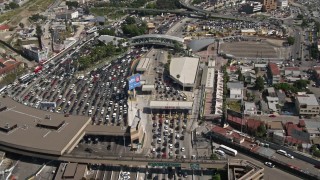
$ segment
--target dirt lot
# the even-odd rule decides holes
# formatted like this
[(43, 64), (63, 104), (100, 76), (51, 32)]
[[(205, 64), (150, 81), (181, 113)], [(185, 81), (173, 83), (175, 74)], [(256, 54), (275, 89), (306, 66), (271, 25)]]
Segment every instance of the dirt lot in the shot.
[(227, 54), (231, 54), (236, 57), (241, 58), (271, 58), (286, 58), (288, 55), (289, 50), (288, 49), (283, 47), (279, 47), (279, 43), (277, 42), (264, 41), (260, 42), (250, 41), (244, 41), (240, 42), (223, 42), (220, 47), (222, 52)]

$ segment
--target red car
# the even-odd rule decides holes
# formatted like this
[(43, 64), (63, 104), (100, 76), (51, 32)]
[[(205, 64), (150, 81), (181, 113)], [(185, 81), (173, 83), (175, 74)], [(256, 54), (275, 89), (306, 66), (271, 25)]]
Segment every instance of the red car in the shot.
[(273, 114), (268, 116), (271, 117), (273, 118), (277, 116)]

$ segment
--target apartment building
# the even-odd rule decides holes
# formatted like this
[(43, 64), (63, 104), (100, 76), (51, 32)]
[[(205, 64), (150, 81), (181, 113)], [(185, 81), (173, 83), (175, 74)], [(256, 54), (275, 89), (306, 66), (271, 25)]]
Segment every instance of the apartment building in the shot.
[(314, 116), (319, 115), (320, 111), (320, 106), (317, 100), (317, 99), (314, 94), (304, 94), (298, 93), (298, 95), (296, 97), (295, 103), (297, 111), (298, 112), (300, 116)]

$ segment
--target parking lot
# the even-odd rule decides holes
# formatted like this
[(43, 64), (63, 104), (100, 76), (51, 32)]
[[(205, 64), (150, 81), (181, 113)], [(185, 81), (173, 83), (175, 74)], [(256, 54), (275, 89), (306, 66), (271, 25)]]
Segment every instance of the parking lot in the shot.
[[(77, 58), (90, 52), (90, 49), (86, 49), (87, 46), (93, 46), (96, 42), (93, 41), (80, 48), (75, 48), (73, 53), (70, 53), (68, 57), (56, 62), (51, 63), (45, 67), (42, 71), (36, 74), (30, 72), (29, 79), (22, 79), (7, 89), (8, 95), (14, 97), (14, 99), (28, 106), (52, 112), (63, 113), (66, 115), (80, 115), (92, 117), (92, 124), (100, 125), (101, 124), (111, 126), (127, 126), (127, 120), (128, 106), (127, 101), (128, 97), (127, 92), (127, 77), (130, 76), (129, 72), (132, 59), (140, 54), (140, 50), (133, 50), (128, 54), (113, 61), (100, 68), (95, 69), (85, 74), (81, 74), (77, 70)], [(40, 102), (50, 102), (45, 104)]]
[(170, 116), (169, 114), (162, 114), (153, 114), (152, 117), (153, 122), (152, 127), (152, 137), (153, 139), (151, 143), (150, 156), (154, 158), (163, 159), (169, 158), (182, 159), (196, 158), (194, 157), (196, 156), (190, 157), (190, 142), (186, 140), (190, 138), (185, 138), (186, 136), (190, 136), (190, 134), (186, 132), (187, 123), (190, 121), (187, 114), (183, 113), (175, 113)]

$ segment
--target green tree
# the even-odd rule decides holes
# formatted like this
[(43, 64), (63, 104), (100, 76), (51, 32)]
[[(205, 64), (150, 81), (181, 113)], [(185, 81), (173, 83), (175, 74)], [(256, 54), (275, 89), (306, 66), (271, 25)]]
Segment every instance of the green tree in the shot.
[(308, 26), (308, 21), (304, 19), (303, 18), (301, 25), (302, 28), (304, 28)]
[(9, 4), (9, 8), (12, 9), (14, 9), (19, 8), (19, 4), (18, 4), (14, 2), (10, 2)]
[(211, 160), (218, 160), (219, 159), (217, 155), (214, 153), (212, 153), (210, 157)]
[(288, 38), (287, 36), (287, 41), (289, 45), (293, 45), (295, 42), (295, 38), (291, 36), (289, 36)]
[(128, 16), (128, 18), (127, 16), (125, 20), (127, 24), (132, 25), (130, 24), (135, 24), (136, 22), (135, 18), (133, 17)]
[(297, 17), (297, 19), (301, 19), (300, 20), (304, 18), (302, 14), (298, 14)]
[(79, 3), (76, 1), (66, 1), (66, 5), (67, 5), (69, 9), (74, 8), (78, 8), (79, 7)]
[(215, 174), (212, 176), (212, 180), (221, 180), (221, 178), (220, 174)]
[(264, 137), (265, 136), (267, 132), (266, 127), (264, 124), (260, 124), (262, 125), (258, 126), (256, 133), (256, 136), (262, 138), (260, 137)]
[(115, 36), (115, 30), (113, 29), (105, 28), (107, 29), (102, 29), (97, 32), (101, 35), (106, 35)]
[(305, 90), (307, 86), (310, 82), (311, 81), (305, 80), (298, 80), (294, 82), (293, 85), (293, 86), (299, 90)]
[(264, 81), (263, 77), (259, 76), (256, 78), (255, 85), (255, 89), (260, 90), (258, 91), (262, 91), (264, 88)]
[(19, 26), (22, 30), (24, 28), (24, 24), (21, 22), (20, 21)]

